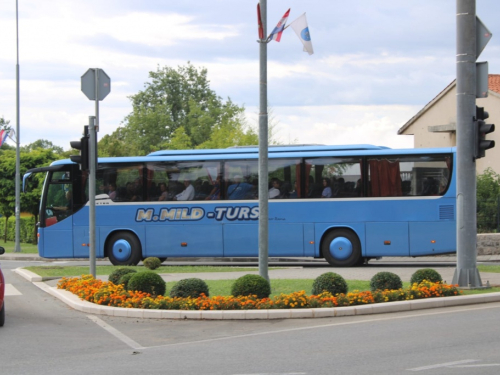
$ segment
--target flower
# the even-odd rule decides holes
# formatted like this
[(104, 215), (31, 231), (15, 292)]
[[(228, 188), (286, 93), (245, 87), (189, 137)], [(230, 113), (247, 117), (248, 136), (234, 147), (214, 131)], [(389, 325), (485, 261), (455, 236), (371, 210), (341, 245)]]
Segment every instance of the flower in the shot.
[(318, 295), (306, 295), (305, 291), (294, 292), (289, 294), (281, 294), (272, 298), (266, 298), (260, 299), (255, 296), (218, 296), (208, 297), (203, 294), (196, 298), (186, 298), (162, 296), (153, 297), (148, 293), (137, 291), (126, 291), (122, 285), (116, 285), (111, 282), (95, 279), (90, 275), (82, 275), (81, 277), (63, 278), (59, 281), (57, 287), (71, 292), (83, 299), (96, 304), (118, 307), (129, 308), (163, 309), (178, 310), (236, 310), (259, 309), (310, 308), (331, 307), (370, 304), (375, 303), (459, 295), (458, 285), (450, 285), (424, 280), (419, 285), (415, 283), (406, 289), (375, 291), (355, 291), (334, 296), (328, 292), (324, 292)]

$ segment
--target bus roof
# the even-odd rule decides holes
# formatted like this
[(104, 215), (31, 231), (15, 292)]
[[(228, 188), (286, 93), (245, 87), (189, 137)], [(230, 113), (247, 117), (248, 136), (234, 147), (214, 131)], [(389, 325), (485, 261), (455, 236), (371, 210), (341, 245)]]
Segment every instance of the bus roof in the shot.
[[(365, 145), (331, 146), (310, 145), (300, 146), (295, 145), (293, 146), (283, 146), (273, 147), (269, 149), (269, 158), (289, 157), (294, 158), (311, 157), (322, 157), (324, 156), (333, 157), (382, 156), (387, 156), (418, 155), (442, 153), (453, 153), (457, 149), (453, 147), (443, 148), (394, 149), (385, 147)], [(222, 159), (226, 160), (249, 159), (254, 159), (258, 158), (258, 149), (254, 147), (242, 148), (219, 149), (209, 150), (182, 150), (162, 151), (154, 152), (146, 156), (114, 157), (99, 157), (99, 163), (122, 163), (145, 162), (217, 160)], [(69, 159), (55, 161), (50, 165), (76, 164)]]
[[(299, 151), (303, 152), (310, 151), (338, 151), (361, 150), (376, 150), (387, 149), (387, 147), (364, 144), (354, 145), (329, 145), (308, 144), (304, 145), (269, 145), (269, 154)], [(236, 146), (223, 149), (207, 149), (185, 150), (164, 150), (152, 152), (147, 156), (170, 156), (201, 155), (217, 155), (240, 154), (247, 154), (258, 153), (258, 146)]]

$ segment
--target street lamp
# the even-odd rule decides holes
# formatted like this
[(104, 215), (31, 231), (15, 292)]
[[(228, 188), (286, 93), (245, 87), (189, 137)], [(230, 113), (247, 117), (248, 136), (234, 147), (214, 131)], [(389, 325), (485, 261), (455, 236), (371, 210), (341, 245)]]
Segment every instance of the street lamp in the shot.
[(16, 163), (15, 186), (15, 252), (21, 252), (20, 243), (20, 105), (19, 82), (19, 43), (18, 20), (18, 0), (16, 0), (16, 42), (17, 52), (16, 75)]

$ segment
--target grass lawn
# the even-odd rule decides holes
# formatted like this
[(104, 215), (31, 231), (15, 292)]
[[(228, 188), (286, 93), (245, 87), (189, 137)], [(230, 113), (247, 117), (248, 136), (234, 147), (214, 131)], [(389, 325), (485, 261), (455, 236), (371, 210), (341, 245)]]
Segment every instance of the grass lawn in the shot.
[[(257, 271), (258, 267), (235, 267), (213, 266), (163, 266), (153, 271), (164, 274), (173, 273), (195, 273), (220, 272)], [(310, 294), (312, 289), (313, 279), (271, 279), (271, 288), (272, 292), (271, 297), (282, 294), (287, 294), (298, 291), (304, 290), (306, 294)], [(89, 266), (83, 266), (79, 267), (71, 266), (34, 266), (25, 268), (44, 277), (76, 277), (89, 273)], [(231, 286), (235, 280), (206, 280), (211, 296), (215, 296), (220, 295), (225, 296), (230, 295)], [(346, 280), (349, 291), (363, 291), (370, 290), (370, 280)], [(500, 292), (500, 286), (488, 289), (470, 290), (463, 290), (464, 295)], [(97, 266), (96, 271), (98, 275), (108, 275), (117, 267), (111, 266)], [(167, 295), (177, 281), (167, 282)], [(135, 269), (139, 272), (146, 269), (142, 266), (126, 267)], [(409, 282), (404, 282), (402, 287), (406, 288), (410, 285)], [(199, 278), (204, 279), (201, 274)]]
[(500, 273), (500, 265), (478, 265), (477, 267), (480, 272), (481, 272)]
[[(271, 279), (271, 298), (278, 295), (291, 293), (304, 290), (310, 296), (314, 279)], [(234, 280), (206, 280), (211, 296), (227, 296), (231, 295), (231, 288)], [(360, 290), (370, 290), (370, 281), (356, 280), (346, 280), (348, 285), (349, 291)], [(177, 282), (167, 282), (167, 296), (175, 283)]]
[[(38, 254), (38, 250), (37, 245), (25, 243), (20, 243), (21, 251), (21, 253)], [(5, 248), (6, 253), (14, 253), (15, 246), (15, 242), (13, 241), (9, 241), (5, 242), (2, 240), (0, 240), (0, 246)]]
[[(179, 273), (195, 273), (218, 272), (233, 272), (258, 271), (258, 267), (239, 267), (217, 266), (162, 266), (152, 272), (164, 274)], [(75, 277), (90, 273), (89, 266), (57, 266), (51, 265), (49, 266), (36, 266), (26, 267), (26, 269), (43, 277)], [(96, 275), (108, 275), (113, 271), (117, 269), (117, 267), (111, 265), (109, 266), (96, 266)], [(138, 272), (148, 270), (143, 266), (129, 266), (125, 267), (119, 267), (134, 269)], [(278, 269), (276, 267), (268, 269)]]

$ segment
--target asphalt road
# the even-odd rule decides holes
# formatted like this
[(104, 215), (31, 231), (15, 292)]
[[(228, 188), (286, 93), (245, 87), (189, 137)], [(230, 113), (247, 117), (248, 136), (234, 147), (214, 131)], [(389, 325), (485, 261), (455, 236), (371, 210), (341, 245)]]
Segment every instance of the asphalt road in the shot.
[(190, 321), (119, 318), (91, 315), (73, 310), (11, 271), (28, 263), (2, 260), (2, 268), (10, 286), (6, 301), (7, 314), (5, 327), (0, 328), (0, 374), (86, 374), (91, 373), (114, 374), (221, 374), (226, 375), (274, 374), (400, 374), (417, 372), (424, 374), (500, 374), (500, 303), (367, 316), (263, 321)]

